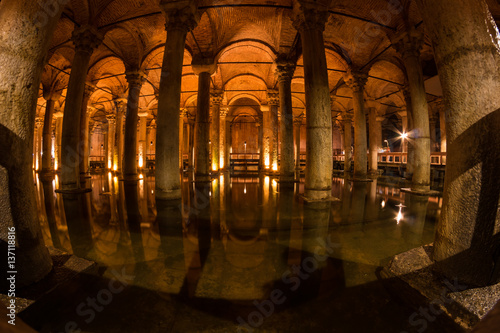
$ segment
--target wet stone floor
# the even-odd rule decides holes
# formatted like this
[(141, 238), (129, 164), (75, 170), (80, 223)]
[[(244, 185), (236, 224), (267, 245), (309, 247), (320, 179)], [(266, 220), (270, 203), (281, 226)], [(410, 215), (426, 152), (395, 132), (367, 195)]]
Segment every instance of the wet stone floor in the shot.
[[(441, 197), (413, 197), (383, 178), (369, 183), (355, 183), (339, 178), (334, 179), (332, 195), (341, 200), (320, 205), (305, 205), (300, 195), (304, 193), (304, 182), (286, 185), (271, 177), (238, 178), (221, 175), (210, 182), (197, 184), (185, 177), (182, 184), (182, 201), (155, 202), (154, 175), (142, 175), (138, 182), (125, 182), (110, 174), (93, 174), (86, 184), (93, 191), (75, 199), (55, 193), (59, 180), (36, 182), (40, 215), (46, 244), (96, 262), (98, 266), (97, 273), (82, 277), (77, 287), (65, 293), (39, 316), (39, 323), (29, 323), (42, 332), (375, 332), (420, 332), (423, 327), (410, 320), (413, 310), (387, 291), (378, 272), (394, 255), (433, 241), (435, 227), (440, 211)], [(427, 322), (425, 332), (442, 332), (436, 322)]]

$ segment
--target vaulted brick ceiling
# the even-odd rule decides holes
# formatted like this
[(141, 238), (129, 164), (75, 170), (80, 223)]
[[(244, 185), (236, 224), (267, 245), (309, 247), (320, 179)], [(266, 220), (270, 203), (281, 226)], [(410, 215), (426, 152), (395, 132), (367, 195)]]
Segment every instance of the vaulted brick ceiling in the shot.
[[(188, 34), (184, 62), (181, 103), (182, 107), (194, 106), (196, 98), (197, 79), (190, 66), (193, 55), (214, 58), (219, 64), (216, 74), (212, 78), (213, 88), (226, 90), (225, 102), (235, 104), (240, 98), (266, 104), (266, 89), (277, 87), (274, 61), (278, 54), (289, 54), (297, 43), (297, 32), (292, 24), (291, 16), (292, 1), (240, 0), (234, 1), (202, 0), (197, 3), (202, 16), (198, 26)], [(124, 73), (128, 70), (144, 70), (149, 76), (141, 91), (140, 107), (155, 112), (155, 95), (158, 91), (164, 44), (167, 34), (164, 27), (165, 19), (156, 0), (71, 0), (61, 18), (53, 39), (49, 54), (49, 62), (43, 78), (45, 86), (54, 86), (65, 95), (64, 85), (71, 70), (71, 64), (74, 52), (70, 34), (76, 26), (92, 24), (106, 35), (103, 44), (94, 52), (87, 81), (99, 88), (93, 93), (90, 103), (103, 107), (109, 112), (114, 112), (112, 100), (126, 96), (127, 86)], [(405, 75), (400, 58), (391, 46), (390, 37), (406, 20), (423, 31), (424, 27), (414, 1), (402, 0), (400, 8), (389, 5), (401, 3), (396, 0), (334, 0), (330, 8), (330, 14), (324, 34), (331, 93), (338, 96), (332, 106), (335, 111), (349, 110), (351, 92), (342, 85), (344, 72), (350, 66), (366, 70), (370, 76), (366, 88), (366, 98), (376, 99), (390, 109), (397, 109), (405, 104), (400, 91), (405, 82)], [(304, 86), (302, 60), (299, 56), (292, 85), (295, 115), (304, 113)], [(427, 39), (422, 50), (422, 62), (432, 62), (432, 49)], [(493, 14), (500, 15), (500, 5), (497, 0), (488, 0)], [(43, 113), (44, 99), (39, 99), (39, 112)], [(57, 85), (52, 84), (54, 80), (60, 81)]]

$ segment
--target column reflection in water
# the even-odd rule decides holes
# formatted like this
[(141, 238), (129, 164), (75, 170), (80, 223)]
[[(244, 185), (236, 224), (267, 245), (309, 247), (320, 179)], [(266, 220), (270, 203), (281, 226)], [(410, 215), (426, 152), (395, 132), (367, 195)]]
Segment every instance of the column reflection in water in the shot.
[(56, 213), (55, 202), (53, 178), (48, 176), (42, 177), (41, 183), (43, 190), (43, 199), (47, 220), (52, 241), (54, 247), (59, 249), (64, 250), (60, 241), (56, 218)]
[(130, 239), (136, 266), (140, 266), (145, 260), (144, 249), (141, 225), (142, 219), (139, 204), (138, 185), (138, 181), (132, 181), (124, 180), (125, 204), (127, 216), (127, 224), (130, 234)]
[(429, 203), (429, 197), (416, 195), (409, 193), (405, 193), (405, 206), (407, 207), (402, 210), (406, 210), (406, 214), (403, 214), (402, 233), (404, 239), (409, 249), (417, 247), (422, 244), (422, 238), (426, 220), (428, 201)]
[(61, 193), (62, 197), (70, 241), (72, 248), (74, 254), (80, 257), (88, 257), (89, 252), (93, 247), (93, 240), (91, 222), (90, 201), (90, 193), (78, 194)]
[(368, 186), (366, 182), (356, 182), (356, 181), (352, 183), (351, 205), (351, 209), (349, 214), (350, 216), (350, 223), (355, 224), (362, 224), (364, 220), (365, 216), (365, 208), (367, 192), (367, 186)]

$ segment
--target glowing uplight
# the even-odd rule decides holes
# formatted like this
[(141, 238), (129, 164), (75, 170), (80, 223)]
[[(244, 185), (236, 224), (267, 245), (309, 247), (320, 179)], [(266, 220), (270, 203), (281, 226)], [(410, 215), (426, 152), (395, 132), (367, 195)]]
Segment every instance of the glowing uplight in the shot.
[(112, 167), (112, 162), (110, 161), (108, 161), (108, 169), (111, 169)]
[(143, 179), (143, 174), (139, 174), (139, 179)]
[(382, 208), (384, 208), (386, 204), (385, 200), (382, 200), (381, 205)]
[(113, 169), (113, 171), (117, 171), (117, 166), (118, 165), (114, 164)]
[(278, 166), (277, 163), (273, 163), (272, 171), (273, 169), (273, 171), (277, 171), (278, 170)]
[(139, 156), (139, 159), (138, 164), (139, 168), (142, 168), (144, 163), (143, 162), (143, 157), (141, 156)]
[(54, 170), (57, 171), (58, 169), (58, 163), (57, 158), (54, 163)]
[(217, 167), (216, 163), (212, 163), (212, 171), (217, 171)]
[(244, 194), (248, 193), (247, 192), (246, 183), (244, 186)]
[(267, 169), (269, 169), (270, 165), (270, 159), (268, 155), (266, 156), (265, 157), (265, 162), (264, 162), (266, 170)]
[(219, 162), (221, 170), (222, 169), (224, 168), (224, 159), (225, 158), (221, 157)]

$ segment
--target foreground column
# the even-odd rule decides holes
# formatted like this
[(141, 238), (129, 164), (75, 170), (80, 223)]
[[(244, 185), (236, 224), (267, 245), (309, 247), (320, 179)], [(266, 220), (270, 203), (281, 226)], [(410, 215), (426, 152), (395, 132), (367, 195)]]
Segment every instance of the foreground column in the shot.
[(307, 144), (306, 158), (307, 162), (304, 197), (310, 201), (327, 199), (331, 198), (332, 172), (333, 165), (332, 148), (331, 108), (325, 50), (324, 46), (323, 33), (329, 14), (326, 7), (318, 6), (298, 0), (294, 0), (293, 4), (294, 16), (293, 22), (295, 27), (301, 34), (303, 52), (306, 110), (307, 114), (306, 119), (307, 132), (306, 136)]
[(412, 129), (414, 128), (413, 121), (412, 110), (412, 106), (411, 99), (408, 86), (403, 87), (403, 95), (405, 100), (407, 121), (408, 137), (407, 136), (408, 141), (407, 150), (408, 150), (407, 157), (406, 169), (405, 178), (411, 180), (413, 176), (414, 167), (415, 145), (414, 147), (413, 136), (414, 132)]
[(279, 129), (278, 112), (278, 108), (280, 104), (279, 93), (275, 90), (268, 90), (269, 118), (268, 128), (269, 138), (268, 145), (269, 143), (269, 148), (270, 168), (272, 173), (278, 173), (278, 151)]
[(294, 119), (294, 137), (295, 145), (294, 143), (295, 163), (295, 178), (296, 180), (300, 180), (300, 174), (301, 170), (300, 161), (300, 131), (302, 123), (302, 117), (298, 117)]
[(211, 169), (212, 173), (217, 173), (221, 167), (220, 166), (220, 144), (219, 140), (220, 136), (220, 107), (222, 100), (222, 93), (219, 91), (211, 93), (210, 98), (212, 109), (211, 136)]
[(344, 80), (348, 86), (352, 89), (353, 97), (354, 121), (354, 171), (353, 180), (364, 180), (367, 176), (367, 147), (366, 124), (366, 118), (364, 104), (364, 87), (367, 81), (367, 74), (349, 70)]
[(411, 108), (413, 125), (412, 130), (412, 139), (414, 147), (414, 153), (412, 185), (412, 190), (425, 192), (430, 190), (430, 142), (429, 117), (427, 99), (425, 89), (422, 69), (419, 57), (423, 40), (421, 34), (413, 28), (406, 32), (402, 33), (393, 44), (396, 49), (402, 56), (407, 73), (409, 90), (411, 98)]
[(95, 88), (88, 85), (86, 85), (84, 91), (82, 102), (80, 129), (81, 152), (80, 153), (80, 176), (85, 177), (89, 170), (89, 149), (90, 145), (89, 134), (89, 126), (90, 116), (92, 109), (88, 107), (88, 103), (92, 94), (95, 90)]
[[(80, 188), (80, 172), (86, 172), (86, 169), (79, 170), (84, 165), (79, 162), (84, 158), (80, 154), (85, 151), (84, 149), (87, 144), (81, 136), (82, 131), (82, 117), (85, 88), (85, 82), (89, 65), (90, 57), (97, 46), (101, 43), (103, 36), (99, 34), (95, 28), (89, 26), (85, 26), (77, 29), (73, 33), (72, 39), (75, 46), (75, 54), (73, 59), (72, 68), (67, 90), (63, 123), (61, 165), (61, 189), (66, 190), (74, 190)], [(86, 123), (86, 118), (83, 122)]]
[[(18, 288), (34, 283), (44, 277), (52, 268), (51, 258), (44, 244), (39, 223), (33, 183), (32, 157), (36, 103), (43, 65), (53, 33), (62, 11), (60, 6), (50, 18), (43, 12), (37, 3), (30, 0), (5, 0), (0, 2), (0, 24), (2, 31), (0, 38), (0, 90), (2, 94), (0, 101), (0, 170), (0, 228), (2, 232), (0, 238), (6, 249), (9, 242), (8, 232), (15, 229), (15, 243), (16, 260), (15, 267), (17, 271), (16, 284)], [(7, 257), (4, 262), (7, 265)]]
[(126, 79), (129, 85), (129, 91), (125, 124), (124, 143), (124, 155), (123, 174), (125, 179), (133, 180), (137, 178), (137, 135), (138, 115), (140, 91), (144, 80), (144, 76), (142, 72), (126, 72)]
[(210, 112), (210, 92), (211, 76), (215, 71), (215, 65), (211, 63), (208, 60), (204, 59), (196, 63), (193, 63), (193, 70), (198, 76), (198, 86), (197, 107), (197, 111), (195, 123), (195, 181), (207, 181), (210, 179), (209, 154), (210, 127), (210, 122), (209, 118)]
[(179, 119), (181, 84), (184, 50), (187, 32), (194, 28), (197, 23), (196, 8), (193, 2), (185, 1), (173, 3), (163, 0), (159, 2), (166, 19), (167, 36), (159, 90), (158, 107), (156, 149), (156, 186), (155, 195), (157, 199), (177, 199), (181, 198), (179, 166)]
[(462, 0), (459, 5), (443, 0), (418, 0), (417, 4), (423, 17), (426, 29), (432, 42), (436, 61), (443, 91), (446, 110), (447, 158), (443, 204), (434, 244), (434, 257), (440, 270), (446, 277), (458, 280), (470, 285), (483, 285), (496, 283), (500, 281), (498, 249), (498, 231), (500, 227), (500, 217), (498, 213), (500, 180), (498, 176), (498, 167), (500, 163), (500, 73), (498, 69), (500, 58), (498, 47), (499, 33), (489, 12), (486, 2), (482, 0)]
[(378, 152), (382, 144), (382, 133), (381, 122), (385, 118), (377, 116), (377, 111), (375, 108), (371, 108), (369, 114), (369, 126), (370, 148), (369, 147), (370, 154), (369, 167), (369, 171), (371, 175), (378, 175)]
[(277, 71), (279, 87), (281, 119), (281, 144), (280, 167), (280, 181), (294, 181), (294, 158), (293, 123), (292, 94), (291, 96), (291, 82), (295, 68), (294, 64), (289, 62), (277, 61)]
[(342, 116), (342, 123), (344, 127), (344, 156), (345, 156), (344, 161), (344, 175), (348, 175), (351, 171), (352, 146), (352, 115), (345, 112)]

